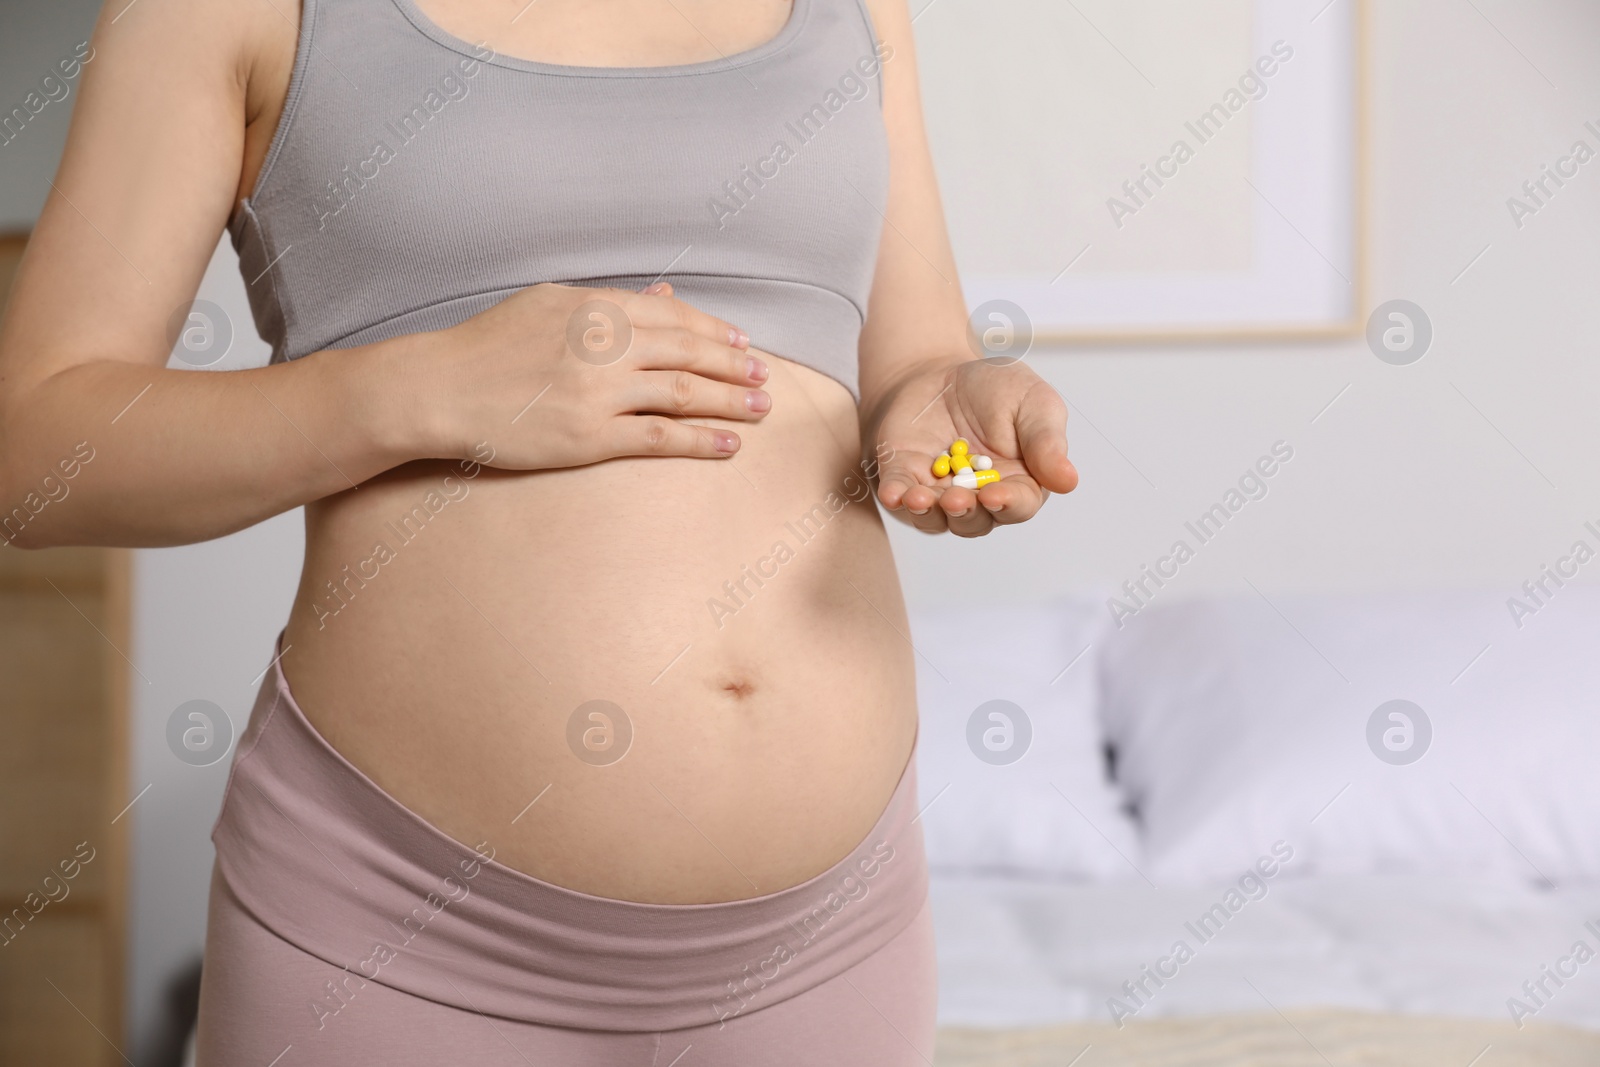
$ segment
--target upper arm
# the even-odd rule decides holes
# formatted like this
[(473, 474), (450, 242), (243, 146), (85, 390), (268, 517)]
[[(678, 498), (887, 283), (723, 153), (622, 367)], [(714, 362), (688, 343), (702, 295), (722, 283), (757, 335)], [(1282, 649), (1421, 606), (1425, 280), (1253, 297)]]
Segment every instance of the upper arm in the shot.
[(247, 90), (254, 49), (276, 11), (261, 0), (110, 0), (97, 21), (64, 154), (19, 271), (0, 341), (0, 383), (10, 404), (19, 390), (70, 366), (94, 360), (118, 360), (163, 366), (169, 353), (168, 320), (191, 301), (228, 218), (238, 189), (246, 126)]
[(888, 138), (890, 174), (888, 206), (860, 349), (864, 393), (872, 382), (885, 380), (914, 361), (933, 355), (966, 355), (966, 310), (951, 250), (923, 118), (911, 19), (906, 0), (866, 0), (878, 37), (894, 50), (882, 67), (883, 115)]

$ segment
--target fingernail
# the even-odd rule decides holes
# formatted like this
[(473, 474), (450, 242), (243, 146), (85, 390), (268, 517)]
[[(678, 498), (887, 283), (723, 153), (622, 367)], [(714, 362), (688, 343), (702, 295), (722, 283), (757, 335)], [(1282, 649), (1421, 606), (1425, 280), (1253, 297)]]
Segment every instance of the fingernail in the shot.
[(948, 513), (950, 518), (960, 518), (965, 516), (969, 512), (965, 509)]
[(909, 509), (912, 515), (922, 516), (927, 514), (929, 509), (925, 508), (923, 509)]
[(657, 295), (663, 292), (666, 287), (666, 283), (660, 282), (656, 282), (646, 287), (642, 292), (647, 295)]
[(771, 397), (761, 390), (751, 390), (746, 393), (745, 402), (747, 409), (754, 413), (763, 413), (771, 409)]
[(991, 505), (984, 502), (984, 506), (990, 513), (996, 513), (1003, 509), (1003, 505)]
[(713, 439), (715, 450), (724, 453), (732, 453), (738, 449), (738, 440), (734, 434), (721, 430), (713, 432)]
[(747, 348), (749, 343), (749, 337), (741, 328), (729, 326), (729, 344), (734, 347), (739, 348)]
[(747, 377), (752, 381), (761, 382), (768, 378), (769, 370), (764, 361), (756, 357), (747, 357)]

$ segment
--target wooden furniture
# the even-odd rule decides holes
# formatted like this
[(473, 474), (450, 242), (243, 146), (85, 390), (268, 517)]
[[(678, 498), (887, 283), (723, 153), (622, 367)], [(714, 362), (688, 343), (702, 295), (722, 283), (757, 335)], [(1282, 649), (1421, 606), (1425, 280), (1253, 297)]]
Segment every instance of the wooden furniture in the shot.
[[(121, 652), (129, 649), (128, 552), (72, 547), (31, 552), (16, 548), (0, 533), (0, 788), (0, 1064), (49, 1064), (56, 1067), (121, 1065), (127, 815), (127, 666)], [(25, 237), (0, 235), (0, 309), (4, 304)], [(15, 500), (0, 501), (0, 520), (24, 501), (26, 485)]]

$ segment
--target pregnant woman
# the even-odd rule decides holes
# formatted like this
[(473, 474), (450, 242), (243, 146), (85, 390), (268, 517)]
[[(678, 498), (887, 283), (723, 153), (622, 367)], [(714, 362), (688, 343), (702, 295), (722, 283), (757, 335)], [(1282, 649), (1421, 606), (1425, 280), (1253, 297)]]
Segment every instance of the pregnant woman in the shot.
[[(66, 500), (25, 527), (18, 544), (168, 545), (204, 541), (304, 505), (307, 546), (300, 589), (235, 756), (218, 824), (197, 1046), (202, 1067), (328, 1064), (922, 1064), (932, 1059), (935, 973), (914, 777), (914, 650), (879, 507), (920, 530), (974, 536), (1032, 517), (1049, 492), (1073, 489), (1062, 401), (1026, 364), (980, 359), (970, 338), (922, 126), (909, 13), (901, 0), (309, 0), (114, 0), (97, 27), (65, 156), (22, 267), (0, 345), (5, 500), (86, 441), (95, 449)], [(230, 234), (270, 365), (226, 374), (164, 369), (223, 228)], [(931, 475), (930, 461), (960, 436), (1004, 475), (974, 493)]]

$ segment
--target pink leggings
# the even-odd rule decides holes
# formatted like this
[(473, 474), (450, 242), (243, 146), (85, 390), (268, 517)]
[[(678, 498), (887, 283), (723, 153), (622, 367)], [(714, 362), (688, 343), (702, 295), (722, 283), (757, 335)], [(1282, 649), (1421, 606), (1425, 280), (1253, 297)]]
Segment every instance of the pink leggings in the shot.
[(386, 794), (325, 742), (296, 706), (279, 669), (269, 672), (237, 751), (218, 823), (199, 1020), (198, 1067), (296, 1067), (333, 1064), (694, 1067), (864, 1064), (911, 1067), (932, 1062), (936, 983), (926, 867), (916, 809), (914, 755), (873, 831), (841, 863), (801, 885), (749, 900), (699, 905), (658, 905), (601, 898), (555, 886), (494, 862), (492, 841), (473, 848), (450, 838)]

